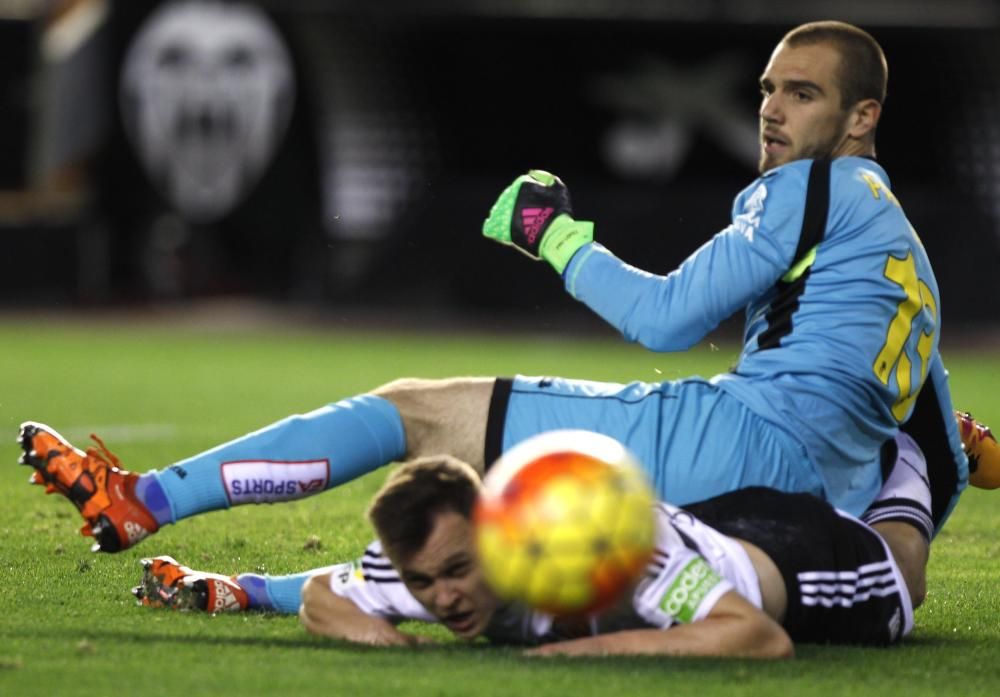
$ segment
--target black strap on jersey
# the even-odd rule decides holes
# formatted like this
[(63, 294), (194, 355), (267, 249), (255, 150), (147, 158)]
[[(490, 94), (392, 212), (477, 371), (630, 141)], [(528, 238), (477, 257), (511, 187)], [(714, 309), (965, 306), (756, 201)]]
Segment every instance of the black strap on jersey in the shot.
[(829, 209), (830, 194), (831, 160), (814, 160), (811, 166), (807, 188), (805, 208), (799, 242), (796, 250), (794, 267), (799, 262), (817, 245), (821, 242), (825, 234)]
[(513, 386), (513, 380), (509, 378), (497, 378), (494, 385), (488, 412), (484, 456), (484, 467), (487, 472), (499, 458), (502, 453), (502, 444), (507, 410)]
[(830, 201), (830, 160), (813, 160), (810, 169), (802, 225), (793, 263), (788, 272), (775, 286), (775, 294), (766, 317), (768, 328), (762, 332), (758, 339), (759, 349), (777, 348), (780, 344), (781, 339), (792, 331), (792, 317), (798, 309), (800, 297), (804, 291), (811, 266), (811, 256), (825, 235)]

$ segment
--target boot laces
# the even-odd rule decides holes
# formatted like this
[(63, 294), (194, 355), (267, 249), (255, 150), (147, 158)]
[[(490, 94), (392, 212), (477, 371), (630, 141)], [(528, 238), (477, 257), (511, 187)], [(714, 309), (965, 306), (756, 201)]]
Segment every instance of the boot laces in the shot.
[(99, 460), (112, 469), (124, 470), (124, 467), (117, 456), (108, 449), (102, 439), (95, 434), (90, 434), (90, 438), (96, 443), (97, 447), (92, 446), (87, 448), (86, 452), (88, 456)]

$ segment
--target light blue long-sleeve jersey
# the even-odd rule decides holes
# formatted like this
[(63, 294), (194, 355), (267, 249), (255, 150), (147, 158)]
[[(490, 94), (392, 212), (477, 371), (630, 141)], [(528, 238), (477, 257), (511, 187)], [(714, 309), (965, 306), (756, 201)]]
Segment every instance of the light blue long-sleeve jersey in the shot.
[[(796, 161), (768, 171), (738, 195), (734, 201), (731, 224), (707, 242), (674, 271), (665, 276), (651, 274), (625, 264), (597, 243), (585, 246), (575, 255), (563, 274), (567, 290), (634, 341), (654, 350), (668, 351), (688, 349), (736, 311), (746, 309), (744, 344), (736, 369), (712, 381), (745, 403), (751, 410), (799, 439), (823, 478), (828, 500), (849, 509), (874, 494), (872, 468), (878, 466), (880, 448), (908, 417), (932, 363), (939, 363), (940, 300), (937, 283), (923, 246), (890, 189), (886, 172), (870, 158), (842, 157), (830, 163), (828, 215), (820, 242), (808, 254), (798, 255), (804, 214), (807, 198), (822, 192), (809, 191), (811, 160)], [(964, 460), (954, 427), (949, 432), (957, 460)]]

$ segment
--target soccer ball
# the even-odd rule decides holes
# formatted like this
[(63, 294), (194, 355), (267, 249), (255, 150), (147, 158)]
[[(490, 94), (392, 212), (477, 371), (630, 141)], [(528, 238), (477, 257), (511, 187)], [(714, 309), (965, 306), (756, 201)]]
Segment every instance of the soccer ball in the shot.
[(486, 580), (501, 599), (518, 601), (553, 615), (586, 615), (607, 608), (644, 570), (652, 554), (655, 539), (654, 498), (641, 469), (626, 449), (614, 439), (585, 430), (552, 431), (530, 438), (506, 452), (487, 474), (474, 514), (477, 551)]

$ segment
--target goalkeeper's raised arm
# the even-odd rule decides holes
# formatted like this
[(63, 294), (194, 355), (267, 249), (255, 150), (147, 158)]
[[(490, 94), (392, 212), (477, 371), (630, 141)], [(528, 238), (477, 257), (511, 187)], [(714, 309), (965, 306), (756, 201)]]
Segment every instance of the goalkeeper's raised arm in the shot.
[[(533, 259), (543, 259), (562, 275), (566, 290), (619, 330), (626, 338), (658, 351), (687, 350), (730, 316), (766, 295), (795, 264), (803, 216), (803, 203), (808, 196), (809, 161), (770, 171), (736, 197), (732, 224), (714, 236), (676, 269), (666, 274), (651, 273), (626, 263), (594, 240), (594, 222), (574, 220), (568, 189), (558, 177), (537, 169), (519, 177), (499, 196), (482, 228), (485, 236), (518, 249)], [(655, 221), (642, 234), (670, 234), (670, 230)]]

